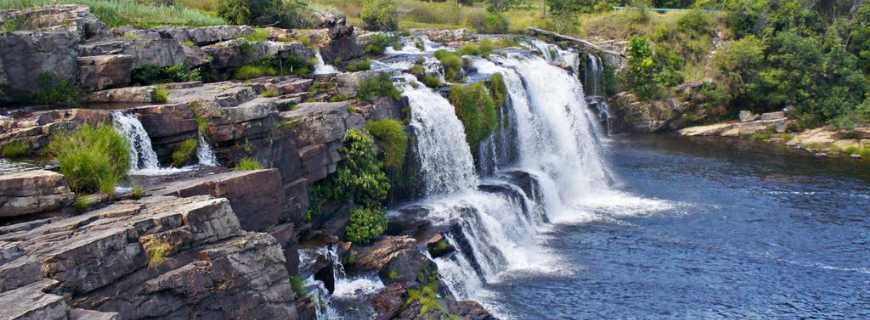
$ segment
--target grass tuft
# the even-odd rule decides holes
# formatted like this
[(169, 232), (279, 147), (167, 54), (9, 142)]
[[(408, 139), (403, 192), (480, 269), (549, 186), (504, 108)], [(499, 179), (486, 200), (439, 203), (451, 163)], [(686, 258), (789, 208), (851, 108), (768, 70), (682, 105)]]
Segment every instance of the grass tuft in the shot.
[(240, 171), (248, 171), (264, 169), (261, 163), (255, 159), (250, 157), (242, 158), (233, 170)]
[(181, 167), (190, 162), (194, 155), (198, 146), (197, 140), (192, 138), (183, 141), (180, 145), (178, 145), (172, 153), (171, 156), (173, 166), (177, 167)]
[(64, 176), (71, 189), (77, 193), (93, 193), (98, 191), (108, 194), (113, 194), (117, 183), (125, 178), (129, 165), (129, 144), (111, 125), (105, 124), (95, 127), (85, 124), (78, 129), (70, 133), (62, 133), (54, 134), (47, 148), (48, 153), (56, 158), (59, 163), (59, 170)]

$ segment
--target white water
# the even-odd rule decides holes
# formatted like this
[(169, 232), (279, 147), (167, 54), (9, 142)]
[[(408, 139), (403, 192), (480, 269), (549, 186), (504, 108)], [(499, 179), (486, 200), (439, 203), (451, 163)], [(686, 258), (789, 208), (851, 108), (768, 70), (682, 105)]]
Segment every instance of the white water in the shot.
[(474, 188), (477, 184), (477, 177), (474, 171), (474, 165), (470, 150), (466, 141), (463, 125), (454, 113), (454, 107), (443, 97), (424, 86), (420, 85), (416, 88), (407, 85), (404, 89), (404, 95), (408, 97), (411, 108), (411, 124), (417, 139), (417, 146), (422, 164), (422, 174), (424, 182), (425, 194), (432, 195), (450, 193)]
[(603, 72), (603, 64), (601, 60), (598, 56), (590, 54), (588, 57), (587, 67), (585, 72), (584, 79), (586, 86), (589, 90), (589, 96), (602, 96), (601, 84), (601, 80)]
[(130, 170), (155, 169), (159, 169), (159, 164), (157, 156), (152, 147), (151, 140), (141, 123), (133, 114), (126, 114), (119, 111), (114, 111), (112, 117), (114, 126), (124, 137), (130, 145)]
[(210, 166), (214, 167), (218, 165), (216, 157), (211, 147), (208, 143), (204, 138), (204, 137), (201, 133), (198, 138), (197, 156), (199, 161), (199, 165)]
[(329, 74), (333, 74), (339, 71), (333, 66), (325, 63), (318, 49), (316, 52), (316, 58), (317, 62), (315, 66), (314, 74), (316, 75)]

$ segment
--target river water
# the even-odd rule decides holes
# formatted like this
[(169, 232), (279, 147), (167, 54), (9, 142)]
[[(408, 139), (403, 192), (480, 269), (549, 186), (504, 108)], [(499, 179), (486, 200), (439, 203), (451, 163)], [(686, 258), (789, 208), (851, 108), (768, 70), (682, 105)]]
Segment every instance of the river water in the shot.
[(554, 225), (544, 245), (562, 260), (559, 272), (545, 274), (516, 272), (503, 275), (503, 281), (487, 285), (492, 294), (486, 303), (503, 315), (515, 319), (870, 319), (870, 170), (866, 164), (806, 157), (784, 152), (734, 146), (675, 137), (660, 136), (644, 138), (606, 138), (602, 149), (615, 178), (615, 188), (645, 199), (654, 199), (666, 204), (627, 212), (618, 204), (599, 206), (592, 222)]

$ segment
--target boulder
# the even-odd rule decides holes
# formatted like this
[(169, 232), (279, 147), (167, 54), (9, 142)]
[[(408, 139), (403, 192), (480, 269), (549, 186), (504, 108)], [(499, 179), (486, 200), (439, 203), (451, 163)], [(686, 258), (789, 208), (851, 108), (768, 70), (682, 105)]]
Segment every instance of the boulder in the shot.
[(354, 262), (351, 268), (359, 272), (372, 271), (381, 271), (395, 258), (407, 250), (416, 250), (417, 242), (412, 238), (405, 236), (388, 236), (372, 244), (362, 247), (353, 247), (350, 254), (354, 257)]
[(739, 120), (742, 122), (748, 122), (757, 120), (759, 117), (759, 115), (755, 114), (748, 110), (741, 110), (739, 113)]
[(60, 209), (71, 204), (75, 196), (70, 190), (61, 174), (45, 170), (34, 170), (0, 176), (0, 218), (12, 217), (45, 212)]
[(169, 28), (161, 29), (162, 32), (171, 34), (173, 38), (181, 42), (190, 42), (198, 46), (203, 46), (213, 44), (219, 42), (245, 37), (254, 33), (254, 28), (250, 26), (242, 26), (222, 25), (220, 26), (212, 26), (193, 28)]
[(280, 118), (286, 125), (298, 151), (308, 182), (313, 183), (326, 177), (328, 173), (334, 172), (337, 164), (341, 159), (341, 155), (337, 150), (341, 145), (345, 134), (348, 129), (358, 129), (364, 126), (365, 120), (361, 115), (350, 111), (350, 103), (347, 101), (331, 103), (303, 103), (296, 106), (293, 110), (280, 113)]
[(124, 28), (114, 31), (130, 43), (124, 49), (123, 53), (134, 57), (134, 68), (141, 67), (147, 65), (154, 65), (162, 67), (186, 63), (187, 57), (183, 47), (178, 40), (174, 39), (170, 33), (151, 30), (134, 30), (124, 31)]
[(132, 56), (126, 55), (101, 55), (95, 56), (81, 57), (77, 59), (79, 66), (79, 86), (86, 90), (91, 91), (101, 90), (109, 88), (126, 86), (130, 83), (132, 70), (134, 61)]
[(6, 94), (13, 94), (18, 93), (25, 94), (38, 92), (43, 85), (53, 84), (63, 81), (73, 84), (78, 78), (78, 67), (76, 46), (79, 41), (79, 35), (71, 31), (18, 31), (0, 34), (0, 62), (2, 74), (0, 78), (0, 88), (5, 87), (10, 90)]
[(407, 299), (407, 286), (402, 283), (394, 283), (389, 285), (388, 285), (381, 291), (372, 297), (369, 302), (373, 307), (377, 314), (376, 319), (381, 320), (387, 320), (392, 319), (399, 314)]
[(19, 24), (18, 29), (46, 31), (67, 31), (75, 33), (80, 39), (86, 39), (106, 33), (106, 27), (95, 15), (91, 14), (88, 6), (71, 4), (72, 5), (51, 5), (20, 10), (12, 10), (0, 12), (0, 24), (6, 20), (14, 20)]
[(320, 49), (323, 60), (331, 63), (347, 61), (362, 57), (364, 53), (356, 38), (353, 25), (348, 25), (345, 16), (335, 16), (324, 21), (321, 25), (329, 29), (328, 31), (330, 40), (328, 44)]
[(285, 59), (293, 57), (307, 61), (315, 56), (312, 49), (300, 43), (295, 42), (291, 43), (266, 41), (252, 43), (243, 39), (235, 39), (216, 43), (201, 48), (212, 57), (211, 67), (221, 70), (231, 68), (236, 68), (268, 58), (272, 58)]
[(0, 310), (0, 319), (9, 320), (67, 320), (68, 305), (62, 296), (44, 292), (57, 284), (57, 281), (49, 280), (43, 280), (17, 289), (0, 293), (0, 305), (4, 306)]

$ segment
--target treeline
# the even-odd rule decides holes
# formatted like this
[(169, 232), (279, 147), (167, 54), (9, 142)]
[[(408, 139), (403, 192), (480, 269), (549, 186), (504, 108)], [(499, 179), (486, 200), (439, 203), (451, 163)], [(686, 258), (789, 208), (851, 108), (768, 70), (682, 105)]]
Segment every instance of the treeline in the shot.
[[(730, 33), (725, 35), (728, 39), (715, 54), (711, 65), (714, 81), (705, 86), (705, 94), (716, 101), (713, 105), (729, 105), (732, 110), (745, 109), (761, 112), (791, 108), (804, 127), (813, 127), (826, 124), (849, 128), (861, 123), (870, 123), (870, 83), (867, 76), (870, 71), (870, 3), (862, 1), (732, 0), (723, 3), (724, 12), (721, 18)], [(668, 88), (682, 81), (672, 77), (680, 59), (674, 59), (666, 44), (656, 43), (645, 37), (631, 38), (629, 49), (629, 64), (623, 75), (624, 84), (643, 98), (655, 98)]]

